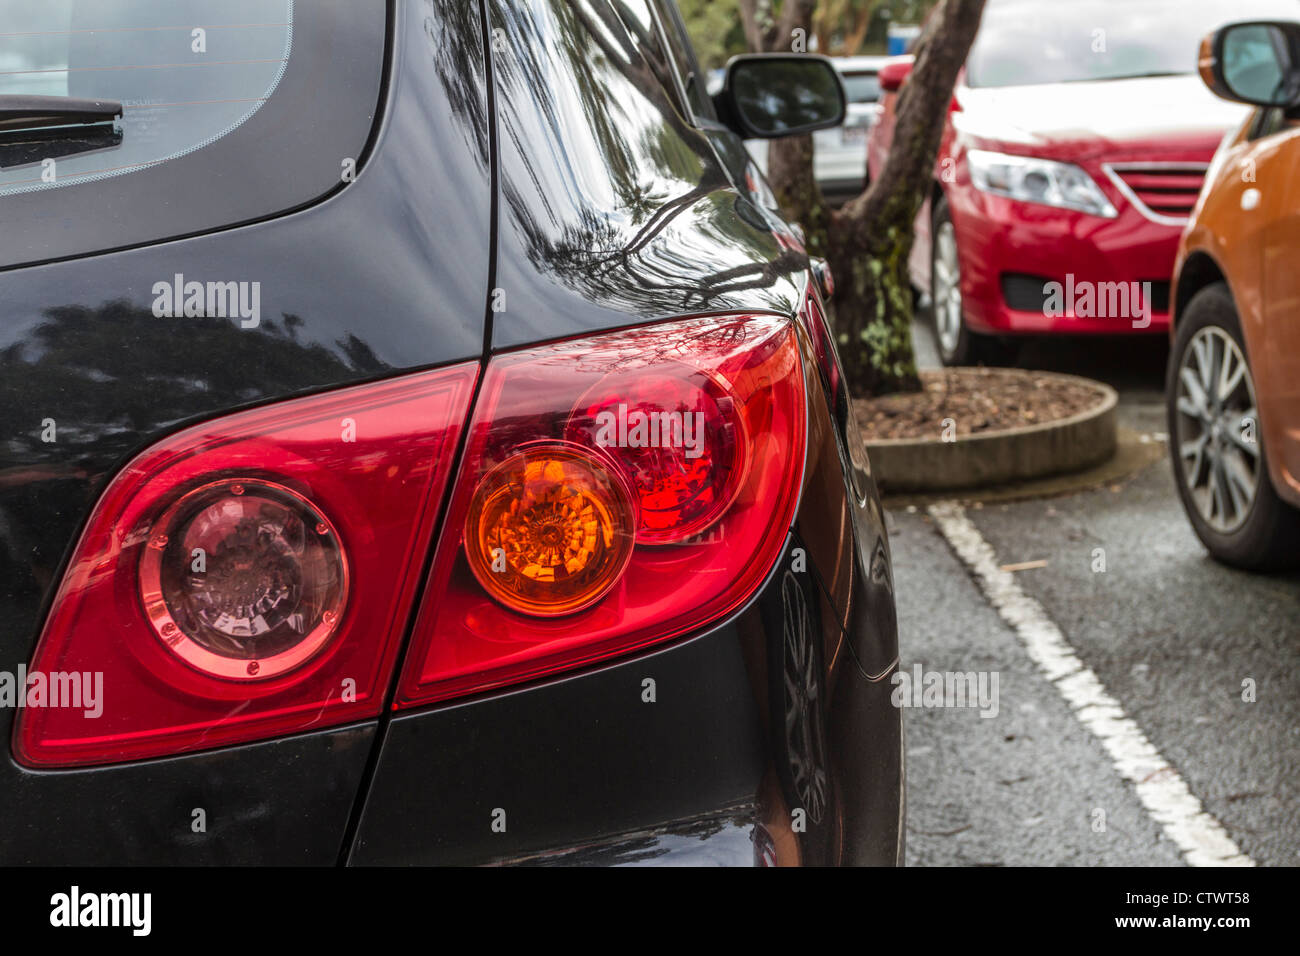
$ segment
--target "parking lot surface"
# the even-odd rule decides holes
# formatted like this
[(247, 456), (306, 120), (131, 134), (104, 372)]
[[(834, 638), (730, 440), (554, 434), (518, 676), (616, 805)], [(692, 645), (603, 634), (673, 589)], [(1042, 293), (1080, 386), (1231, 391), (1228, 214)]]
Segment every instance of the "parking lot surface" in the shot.
[[(1300, 863), (1300, 676), (1300, 576), (1244, 574), (1211, 561), (1193, 534), (1177, 499), (1168, 463), (1162, 459), (1125, 478), (1075, 493), (1006, 503), (967, 501), (960, 511), (1022, 593), (1052, 627), (1167, 766), (1140, 785), (1127, 776), (1110, 743), (1098, 736), (1096, 719), (1035, 658), (1022, 632), (999, 609), (941, 525), (944, 505), (893, 507), (889, 512), (899, 611), (903, 671), (998, 674), (997, 716), (969, 707), (909, 707), (904, 714), (908, 748), (908, 853), (910, 865), (1180, 865), (1213, 857), (1188, 851), (1188, 841), (1218, 835), (1241, 853), (1238, 862), (1290, 866)], [(1113, 352), (1101, 341), (1033, 346), (1020, 364), (1093, 375), (1120, 388), (1122, 425), (1162, 443), (1161, 346)], [(1142, 789), (1180, 781), (1200, 805), (1189, 837), (1177, 818)]]

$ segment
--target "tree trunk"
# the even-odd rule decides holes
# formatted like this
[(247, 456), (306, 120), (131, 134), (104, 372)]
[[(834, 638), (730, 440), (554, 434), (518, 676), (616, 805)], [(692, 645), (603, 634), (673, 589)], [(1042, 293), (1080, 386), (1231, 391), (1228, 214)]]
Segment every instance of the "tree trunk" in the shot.
[(762, 44), (762, 33), (759, 23), (759, 12), (757, 8), (757, 0), (739, 0), (739, 12), (746, 44), (751, 51), (760, 51)]
[(856, 20), (851, 31), (846, 31), (839, 54), (845, 56), (856, 56), (864, 41), (872, 19), (877, 3), (873, 0), (864, 4), (857, 12)]
[[(825, 256), (830, 218), (830, 211), (813, 174), (813, 145), (811, 136), (777, 138), (768, 142), (768, 178), (775, 196), (786, 215), (804, 228), (810, 254)], [(792, 52), (796, 30), (801, 30), (804, 41), (813, 34), (813, 16), (818, 0), (787, 0), (782, 4), (780, 19), (760, 34), (760, 45), (755, 52)], [(747, 5), (754, 4), (757, 0), (741, 0), (742, 13)]]
[(936, 157), (957, 76), (972, 44), (986, 0), (943, 0), (932, 16), (918, 45), (915, 65), (898, 98), (893, 141), (884, 167), (865, 192), (831, 215), (826, 246), (836, 285), (835, 315), (840, 351), (851, 389), (860, 396), (920, 390), (911, 335), (913, 303), (908, 264), (914, 241), (914, 220), (932, 189)]
[[(940, 0), (916, 45), (916, 63), (898, 98), (893, 142), (884, 168), (868, 189), (837, 212), (829, 209), (813, 177), (811, 136), (773, 140), (769, 149), (768, 178), (785, 214), (803, 226), (810, 254), (827, 257), (836, 280), (836, 298), (832, 306), (841, 356), (852, 392), (865, 396), (920, 389), (911, 336), (913, 301), (907, 265), (914, 241), (914, 220), (933, 186), (936, 157), (956, 79), (977, 31), (986, 0)], [(810, 36), (815, 0), (785, 0), (778, 23), (774, 23), (763, 0), (739, 0), (748, 37), (751, 23), (764, 51), (789, 50), (795, 28)]]

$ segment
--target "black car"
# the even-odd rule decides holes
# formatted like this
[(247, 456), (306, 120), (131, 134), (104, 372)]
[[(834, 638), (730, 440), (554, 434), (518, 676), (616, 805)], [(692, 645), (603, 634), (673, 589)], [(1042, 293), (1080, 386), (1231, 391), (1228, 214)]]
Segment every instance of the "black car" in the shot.
[(812, 56), (738, 57), (710, 99), (676, 9), (668, 0), (74, 0), (2, 3), (0, 95), (0, 708), (11, 745), (0, 765), (0, 862), (54, 864), (898, 863), (902, 838), (902, 721), (890, 698), (898, 654), (889, 542), (822, 306), (827, 284), (746, 155), (741, 138), (803, 133), (843, 119), (843, 90), (826, 60)]

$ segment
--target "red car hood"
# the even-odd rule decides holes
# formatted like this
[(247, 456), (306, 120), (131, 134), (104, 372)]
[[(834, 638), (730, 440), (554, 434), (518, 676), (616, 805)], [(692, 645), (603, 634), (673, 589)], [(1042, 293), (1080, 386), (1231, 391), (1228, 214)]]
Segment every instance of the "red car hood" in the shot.
[(1197, 75), (991, 88), (959, 88), (957, 96), (961, 109), (952, 114), (953, 128), (967, 146), (1074, 159), (1140, 154), (1146, 156), (1167, 152), (1206, 151), (1206, 161), (1229, 129), (1238, 127), (1249, 112), (1248, 108), (1219, 99), (1207, 89)]

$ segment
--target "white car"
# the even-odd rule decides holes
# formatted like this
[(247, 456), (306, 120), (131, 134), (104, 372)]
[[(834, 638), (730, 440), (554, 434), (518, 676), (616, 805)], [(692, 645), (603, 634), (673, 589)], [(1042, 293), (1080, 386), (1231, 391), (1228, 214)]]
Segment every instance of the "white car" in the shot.
[(833, 59), (844, 83), (848, 105), (845, 122), (838, 128), (819, 131), (814, 134), (814, 175), (823, 192), (829, 195), (853, 195), (864, 189), (866, 177), (866, 147), (867, 135), (879, 112), (878, 102), (881, 92), (877, 76), (879, 68), (889, 57), (860, 56)]

